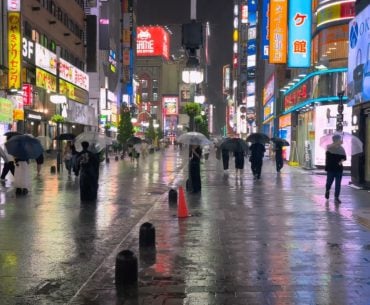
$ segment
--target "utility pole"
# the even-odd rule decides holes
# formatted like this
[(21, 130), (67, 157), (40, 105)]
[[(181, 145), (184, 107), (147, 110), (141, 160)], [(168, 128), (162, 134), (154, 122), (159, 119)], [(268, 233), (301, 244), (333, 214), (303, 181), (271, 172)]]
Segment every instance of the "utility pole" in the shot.
[(343, 103), (344, 91), (340, 91), (339, 93), (338, 91), (339, 102), (337, 110), (338, 110), (336, 125), (336, 131), (341, 132), (343, 132), (343, 120), (344, 118), (343, 113), (344, 107)]

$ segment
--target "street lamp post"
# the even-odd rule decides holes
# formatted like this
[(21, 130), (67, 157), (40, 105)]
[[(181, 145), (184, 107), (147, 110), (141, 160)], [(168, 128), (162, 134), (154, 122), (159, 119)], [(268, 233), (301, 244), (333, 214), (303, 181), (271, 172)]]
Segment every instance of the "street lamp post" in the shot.
[(343, 113), (344, 107), (343, 103), (344, 91), (339, 91), (341, 92), (338, 92), (339, 101), (338, 108), (337, 120), (336, 125), (336, 131), (341, 132), (343, 131), (343, 117), (344, 119)]

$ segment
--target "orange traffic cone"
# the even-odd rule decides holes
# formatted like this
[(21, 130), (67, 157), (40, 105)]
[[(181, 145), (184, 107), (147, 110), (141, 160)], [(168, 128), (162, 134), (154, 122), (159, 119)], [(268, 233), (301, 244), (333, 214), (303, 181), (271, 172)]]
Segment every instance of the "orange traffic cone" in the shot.
[(182, 186), (180, 186), (179, 189), (178, 194), (179, 192), (178, 207), (178, 218), (184, 218), (189, 216), (188, 210), (185, 197), (184, 191)]

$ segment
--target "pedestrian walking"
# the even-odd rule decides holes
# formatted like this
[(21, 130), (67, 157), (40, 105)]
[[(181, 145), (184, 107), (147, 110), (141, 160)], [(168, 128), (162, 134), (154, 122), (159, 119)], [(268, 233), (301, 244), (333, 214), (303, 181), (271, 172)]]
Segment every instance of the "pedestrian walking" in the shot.
[(208, 160), (210, 152), (210, 146), (208, 145), (206, 145), (203, 147), (202, 154), (205, 160)]
[(225, 149), (222, 149), (221, 154), (222, 155), (223, 167), (224, 171), (227, 171), (229, 167), (229, 150)]
[(274, 145), (275, 159), (276, 167), (276, 171), (279, 173), (281, 169), (282, 169), (284, 164), (283, 157), (283, 146), (279, 143), (275, 143)]
[(66, 169), (67, 169), (69, 177), (71, 175), (72, 167), (72, 145), (71, 141), (68, 141), (64, 149), (63, 154), (63, 158), (65, 165)]
[(340, 135), (334, 135), (332, 138), (333, 143), (327, 146), (326, 154), (325, 171), (327, 172), (326, 185), (325, 197), (328, 201), (330, 195), (330, 191), (332, 184), (335, 179), (335, 190), (334, 192), (335, 204), (340, 204), (341, 202), (340, 197), (339, 199), (341, 188), (341, 183), (343, 172), (343, 163), (346, 159), (346, 154), (344, 149), (342, 146), (342, 140)]
[(39, 155), (40, 156), (35, 159), (36, 163), (37, 176), (38, 174), (38, 177), (41, 173), (42, 164), (44, 163), (44, 157), (43, 153)]
[(9, 172), (10, 171), (14, 177), (15, 166), (14, 165), (14, 157), (8, 153), (6, 147), (4, 146), (2, 147), (0, 147), (0, 154), (4, 161), (4, 165), (1, 174), (1, 181), (6, 181), (6, 177)]
[(244, 168), (244, 160), (245, 152), (243, 151), (235, 151), (234, 153), (235, 163), (236, 174), (237, 176), (240, 172), (241, 175)]
[(82, 150), (77, 157), (77, 167), (79, 172), (80, 180), (79, 178), (80, 188), (80, 198), (81, 202), (94, 202), (97, 198), (98, 185), (99, 173), (99, 160), (98, 155), (88, 151), (89, 143), (85, 141), (81, 142)]
[(189, 183), (190, 185), (189, 190), (193, 193), (197, 193), (201, 191), (201, 186), (200, 167), (200, 163), (202, 155), (202, 151), (200, 146), (198, 145), (190, 145), (189, 150)]
[(251, 162), (251, 169), (255, 180), (257, 180), (261, 178), (261, 173), (263, 164), (263, 160), (264, 154), (266, 150), (264, 145), (260, 143), (256, 142), (251, 145), (249, 149), (250, 153), (250, 157), (249, 161)]
[(29, 191), (31, 183), (30, 174), (29, 164), (29, 160), (27, 159), (23, 159), (15, 158), (14, 184), (13, 182), (13, 184), (16, 189), (16, 194), (19, 195), (26, 195)]

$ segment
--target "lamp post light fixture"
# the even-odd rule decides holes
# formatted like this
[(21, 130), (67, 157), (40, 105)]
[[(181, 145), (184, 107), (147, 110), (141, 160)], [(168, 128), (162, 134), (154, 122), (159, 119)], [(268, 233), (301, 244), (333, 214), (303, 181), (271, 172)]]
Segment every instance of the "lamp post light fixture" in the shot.
[(186, 67), (182, 72), (182, 80), (184, 83), (191, 84), (198, 84), (202, 83), (204, 79), (204, 75), (203, 70), (197, 67)]
[(343, 131), (343, 120), (344, 118), (343, 113), (344, 107), (343, 103), (344, 91), (340, 91), (339, 93), (338, 91), (339, 102), (337, 110), (338, 110), (336, 126), (336, 131), (341, 132)]

